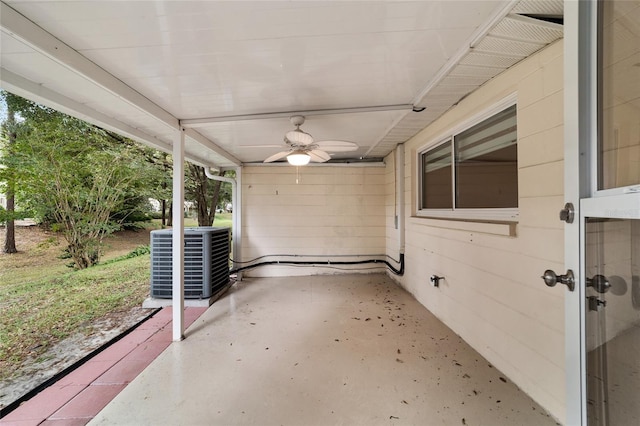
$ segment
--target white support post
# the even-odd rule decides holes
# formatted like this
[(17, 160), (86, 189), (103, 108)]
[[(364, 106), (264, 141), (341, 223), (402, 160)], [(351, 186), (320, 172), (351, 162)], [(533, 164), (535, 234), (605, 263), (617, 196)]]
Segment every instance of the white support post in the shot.
[[(233, 210), (233, 248), (234, 250), (233, 257), (239, 261), (242, 261), (242, 210), (243, 206), (242, 195), (242, 166), (236, 168), (236, 189), (234, 193)], [(237, 272), (237, 280), (241, 282), (243, 274), (242, 272)], [(234, 268), (237, 266), (234, 262)]]
[(398, 222), (398, 231), (399, 253), (404, 254), (405, 250), (405, 153), (404, 144), (399, 144), (396, 149), (396, 182)]
[(184, 337), (184, 160), (184, 155), (185, 137), (184, 130), (181, 128), (177, 134), (174, 142), (173, 151), (173, 179), (172, 240), (172, 298), (173, 314), (172, 329), (173, 341), (181, 341)]

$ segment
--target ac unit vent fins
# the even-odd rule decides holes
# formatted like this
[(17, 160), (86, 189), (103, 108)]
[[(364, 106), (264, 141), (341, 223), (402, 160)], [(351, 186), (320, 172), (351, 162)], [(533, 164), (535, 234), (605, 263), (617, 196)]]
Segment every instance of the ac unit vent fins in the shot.
[[(196, 228), (185, 228), (184, 281), (184, 298), (189, 299), (198, 299), (209, 298), (229, 282), (229, 269), (230, 235), (228, 228), (198, 227)], [(172, 298), (172, 230), (156, 230), (151, 232), (151, 298)]]

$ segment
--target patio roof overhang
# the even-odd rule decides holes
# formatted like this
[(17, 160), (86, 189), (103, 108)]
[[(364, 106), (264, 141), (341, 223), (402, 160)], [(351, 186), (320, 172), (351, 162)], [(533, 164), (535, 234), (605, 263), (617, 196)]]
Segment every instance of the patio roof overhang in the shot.
[(185, 126), (185, 157), (199, 165), (228, 168), (259, 161), (280, 150), (284, 133), (292, 128), (287, 117), (298, 113), (310, 116), (303, 128), (317, 139), (351, 140), (360, 146), (356, 152), (335, 154), (334, 158), (380, 158), (388, 154), (490, 78), (562, 36), (562, 25), (544, 18), (562, 16), (562, 1), (545, 1), (297, 2), (218, 2), (214, 1), (74, 2), (57, 1), (35, 2), (18, 0), (1, 2), (0, 25), (1, 32), (0, 81), (2, 88), (171, 153), (177, 130)]

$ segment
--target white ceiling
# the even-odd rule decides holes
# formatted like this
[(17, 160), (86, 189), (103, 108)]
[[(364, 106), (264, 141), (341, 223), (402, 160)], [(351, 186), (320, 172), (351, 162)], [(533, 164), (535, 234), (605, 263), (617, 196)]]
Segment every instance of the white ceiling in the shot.
[(518, 14), (562, 15), (562, 1), (446, 1), (373, 2), (243, 1), (13, 1), (1, 2), (0, 81), (5, 89), (56, 108), (164, 150), (169, 150), (181, 125), (187, 128), (186, 154), (190, 160), (200, 164), (224, 167), (259, 161), (280, 150), (284, 133), (293, 128), (286, 117), (300, 112), (308, 117), (302, 128), (317, 140), (336, 139), (353, 141), (360, 147), (356, 152), (335, 154), (334, 159), (383, 157), (484, 82), (562, 35), (562, 27)]

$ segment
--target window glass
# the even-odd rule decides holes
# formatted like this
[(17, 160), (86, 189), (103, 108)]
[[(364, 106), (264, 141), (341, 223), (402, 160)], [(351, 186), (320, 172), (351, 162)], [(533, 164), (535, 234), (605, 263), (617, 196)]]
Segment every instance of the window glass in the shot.
[(457, 208), (501, 208), (518, 207), (518, 195), (516, 109), (515, 105), (455, 136), (456, 180), (456, 200), (455, 204)]
[(448, 141), (422, 154), (422, 188), (421, 207), (427, 209), (453, 208), (452, 198), (451, 143), (452, 142)]
[(505, 109), (451, 137), (445, 142), (425, 151), (420, 154), (421, 183), (420, 210), (435, 209), (516, 209), (518, 205), (517, 122), (517, 113), (516, 104)]

